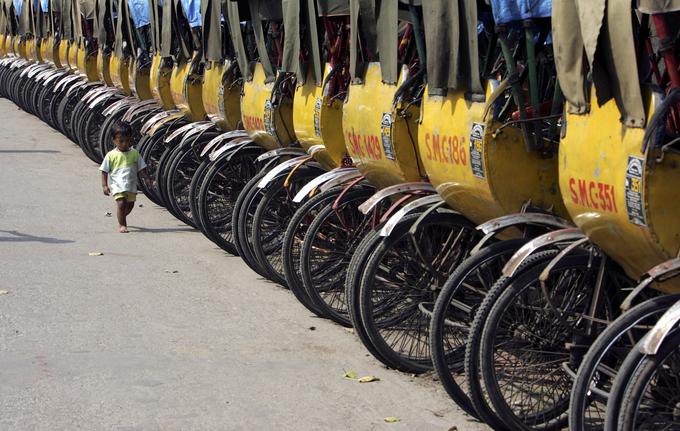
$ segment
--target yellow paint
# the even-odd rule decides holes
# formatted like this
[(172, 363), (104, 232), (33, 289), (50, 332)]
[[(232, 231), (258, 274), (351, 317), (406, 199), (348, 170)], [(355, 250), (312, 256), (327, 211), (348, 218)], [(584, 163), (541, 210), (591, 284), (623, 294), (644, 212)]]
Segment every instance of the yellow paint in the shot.
[(150, 87), (153, 98), (166, 110), (174, 109), (175, 106), (170, 89), (170, 78), (172, 73), (172, 69), (168, 67), (161, 67), (162, 63), (162, 59), (159, 54), (153, 56), (150, 74)]
[(129, 75), (129, 60), (120, 58), (115, 55), (112, 55), (110, 61), (111, 79), (114, 85), (122, 91), (126, 96), (131, 94)]
[(55, 66), (62, 68), (68, 68), (68, 54), (69, 44), (67, 40), (61, 40), (58, 45), (58, 55), (55, 61)]
[(92, 55), (88, 54), (87, 49), (83, 43), (77, 47), (76, 52), (76, 63), (79, 71), (87, 77), (88, 81), (93, 82), (99, 81), (100, 78), (97, 67), (97, 54)]
[[(558, 187), (557, 157), (546, 158), (534, 152), (527, 151), (521, 131), (514, 127), (506, 127), (494, 137), (494, 132), (501, 124), (492, 120), (490, 112), (485, 119), (486, 103), (466, 100), (464, 91), (449, 91), (447, 96), (425, 96), (422, 105), (422, 121), (419, 128), (419, 142), (421, 158), (430, 180), (450, 206), (459, 211), (475, 223), (481, 223), (500, 216), (520, 212), (524, 203), (531, 202), (532, 206), (546, 210), (553, 209), (559, 216), (567, 216)], [(472, 154), (481, 155), (482, 165), (473, 172)], [(492, 94), (491, 82), (487, 87), (487, 99)]]
[[(576, 224), (611, 257), (618, 262), (631, 277), (635, 279), (657, 264), (677, 255), (680, 244), (680, 207), (676, 204), (680, 198), (680, 155), (667, 153), (662, 162), (657, 163), (658, 151), (641, 153), (644, 129), (626, 127), (620, 123), (620, 113), (613, 98), (600, 107), (594, 94), (591, 98), (590, 112), (584, 115), (567, 114), (565, 137), (561, 141), (559, 154), (560, 186), (566, 206)], [(646, 226), (632, 223), (629, 219), (626, 203), (626, 174), (630, 155), (644, 160), (641, 191)], [(665, 283), (660, 286), (661, 290), (680, 292), (680, 280), (672, 283)], [(653, 110), (653, 98), (647, 93), (646, 103), (650, 117)]]
[(244, 82), (241, 100), (241, 114), (244, 127), (252, 139), (266, 149), (270, 150), (279, 147), (284, 147), (295, 141), (293, 125), (292, 101), (288, 98), (283, 98), (276, 107), (272, 109), (270, 101), (274, 82), (265, 83), (265, 74), (261, 63), (255, 63), (252, 80)]
[(51, 39), (45, 38), (40, 41), (39, 52), (40, 60), (47, 62), (52, 62), (52, 52)]
[[(343, 102), (338, 99), (331, 101), (324, 94), (324, 89), (321, 85), (317, 85), (310, 70), (304, 84), (296, 87), (293, 106), (293, 121), (296, 135), (303, 148), (308, 149), (313, 146), (323, 146), (323, 149), (314, 152), (314, 157), (321, 165), (330, 170), (341, 165), (343, 157), (347, 155), (342, 128), (342, 116)], [(324, 81), (331, 69), (330, 65), (326, 65), (324, 72)]]
[(191, 121), (200, 121), (205, 119), (206, 114), (203, 106), (202, 95), (202, 85), (200, 76), (194, 74), (190, 74), (190, 62), (184, 62), (174, 67), (170, 80), (170, 86), (173, 102), (179, 109), (187, 111)]
[(100, 48), (99, 53), (97, 60), (97, 67), (100, 78), (104, 81), (107, 86), (114, 86), (111, 76), (110, 63), (111, 58), (111, 54), (105, 54)]
[(134, 84), (135, 93), (140, 100), (145, 100), (152, 99), (153, 95), (151, 91), (150, 76), (150, 69), (145, 69), (141, 71), (137, 68), (135, 63), (131, 69), (132, 74), (132, 81)]
[[(418, 129), (417, 120), (418, 110), (412, 106), (405, 113), (402, 106), (393, 107), (393, 99), (398, 86), (382, 83), (380, 63), (369, 63), (363, 84), (350, 84), (347, 100), (343, 109), (342, 125), (346, 147), (355, 164), (371, 183), (381, 188), (399, 183), (421, 181), (426, 174), (419, 169), (420, 163), (417, 149)], [(391, 136), (391, 145), (395, 158), (390, 158), (385, 154), (382, 138)], [(381, 124), (385, 114), (392, 117), (392, 126), (383, 128)], [(405, 67), (400, 74), (399, 85), (407, 79)]]
[(213, 122), (221, 129), (227, 131), (239, 128), (241, 118), (240, 105), (240, 98), (241, 88), (239, 79), (230, 71), (231, 61), (217, 62), (211, 61), (209, 66), (205, 69), (202, 91), (202, 97), (205, 110), (209, 119)]

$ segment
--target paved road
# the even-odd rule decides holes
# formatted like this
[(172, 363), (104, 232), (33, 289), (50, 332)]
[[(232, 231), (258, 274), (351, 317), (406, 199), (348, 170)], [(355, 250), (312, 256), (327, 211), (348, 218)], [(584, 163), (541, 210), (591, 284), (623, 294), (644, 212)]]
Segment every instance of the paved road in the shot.
[[(0, 185), (0, 291), (0, 329), (0, 430), (413, 430), (486, 429), (471, 421), (452, 404), (432, 376), (415, 377), (385, 369), (366, 352), (355, 336), (338, 326), (310, 315), (287, 291), (256, 276), (238, 257), (227, 256), (201, 235), (175, 220), (171, 215), (142, 197), (129, 219), (132, 234), (117, 234), (115, 218), (104, 215), (113, 209), (113, 201), (101, 194), (97, 168), (66, 138), (6, 100), (0, 98)], [(379, 382), (362, 384), (342, 378), (346, 369), (381, 378)], [(385, 424), (384, 417), (399, 417), (400, 423)], [(89, 252), (103, 252), (104, 256), (90, 257)]]

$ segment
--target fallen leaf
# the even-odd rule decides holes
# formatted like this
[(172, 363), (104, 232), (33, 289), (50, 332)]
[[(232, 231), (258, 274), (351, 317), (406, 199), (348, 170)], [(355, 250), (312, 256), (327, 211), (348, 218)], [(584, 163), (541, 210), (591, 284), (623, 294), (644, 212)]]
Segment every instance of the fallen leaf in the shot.
[(90, 256), (101, 256), (104, 254), (101, 252), (91, 252), (87, 254)]
[(163, 272), (168, 273), (177, 273), (180, 271), (174, 270), (166, 270)]
[(359, 383), (364, 383), (380, 381), (380, 380), (378, 377), (369, 375), (370, 376), (365, 376), (358, 379)]
[(458, 430), (457, 426), (453, 426), (447, 431), (458, 431)]
[(354, 333), (354, 329), (352, 328), (344, 328), (346, 332), (351, 333), (349, 334), (353, 334)]
[(107, 217), (111, 217), (112, 215), (112, 213), (110, 212), (106, 212), (105, 215)]
[(143, 204), (139, 204), (138, 207), (141, 208), (143, 207)]
[(309, 329), (311, 331), (315, 331), (316, 329), (316, 327), (314, 326), (310, 326)]
[(0, 290), (0, 295), (7, 294), (10, 292), (6, 290)]
[(343, 377), (347, 379), (354, 380), (356, 380), (357, 376), (356, 372), (352, 370), (348, 370), (350, 371), (346, 371)]
[(386, 417), (385, 419), (384, 417), (384, 422), (389, 423), (393, 423), (400, 422), (401, 420), (400, 418), (394, 417)]

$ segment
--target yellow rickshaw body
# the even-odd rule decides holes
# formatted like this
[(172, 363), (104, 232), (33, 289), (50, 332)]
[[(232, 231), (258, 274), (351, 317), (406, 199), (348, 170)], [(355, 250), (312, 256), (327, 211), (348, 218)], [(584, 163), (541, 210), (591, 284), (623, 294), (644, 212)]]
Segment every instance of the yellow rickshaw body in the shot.
[(175, 106), (170, 88), (170, 79), (172, 72), (172, 68), (166, 67), (162, 67), (162, 57), (159, 55), (153, 55), (150, 73), (150, 88), (153, 98), (166, 110), (174, 109)]
[(265, 82), (266, 76), (261, 63), (255, 63), (252, 80), (244, 82), (241, 100), (241, 115), (244, 128), (252, 139), (265, 149), (269, 150), (290, 145), (295, 139), (293, 125), (292, 101), (284, 97), (277, 106), (273, 108), (270, 100), (274, 86), (274, 82)]
[(76, 62), (78, 69), (81, 73), (87, 77), (88, 81), (93, 82), (99, 81), (100, 79), (97, 66), (97, 55), (88, 55), (87, 50), (84, 46), (78, 46), (76, 50)]
[[(240, 108), (240, 97), (241, 89), (234, 77), (229, 71), (231, 62), (222, 62), (210, 61), (210, 67), (205, 69), (203, 88), (203, 102), (208, 118), (216, 124), (221, 129), (227, 131), (237, 129), (239, 125), (241, 117)], [(225, 73), (230, 73), (231, 76), (225, 76)]]
[(418, 108), (410, 107), (407, 112), (403, 113), (400, 106), (393, 106), (394, 95), (398, 88), (407, 78), (406, 68), (402, 69), (397, 85), (382, 83), (380, 63), (370, 63), (367, 68), (363, 83), (350, 83), (347, 98), (343, 107), (342, 126), (347, 150), (355, 165), (370, 182), (377, 187), (381, 188), (396, 184), (423, 180), (425, 173), (419, 169), (421, 165), (417, 148), (418, 130)]
[(60, 68), (68, 68), (68, 56), (69, 44), (67, 40), (61, 40), (58, 45), (57, 50), (58, 48), (58, 53), (57, 57), (55, 61), (55, 65)]
[(6, 43), (7, 37), (8, 36), (3, 33), (0, 33), (0, 57), (5, 57), (7, 54)]
[(130, 86), (129, 73), (129, 60), (120, 58), (115, 55), (112, 55), (110, 61), (111, 79), (114, 85), (121, 90), (124, 94), (128, 96), (132, 94)]
[(140, 70), (136, 67), (136, 63), (134, 63), (130, 69), (132, 82), (134, 83), (134, 88), (136, 96), (141, 100), (148, 100), (154, 98), (151, 90), (150, 73), (150, 69), (146, 69)]
[(205, 119), (205, 111), (203, 106), (201, 81), (190, 76), (190, 68), (191, 66), (189, 62), (185, 62), (178, 65), (173, 69), (170, 80), (170, 87), (173, 100), (176, 107), (183, 111), (187, 111), (190, 121), (201, 121)]
[(53, 42), (51, 38), (46, 38), (41, 40), (40, 47), (40, 56), (41, 60), (46, 62), (53, 63)]
[(17, 38), (16, 45), (16, 53), (21, 57), (28, 60), (28, 56), (27, 43), (26, 41), (21, 42), (19, 38)]
[(105, 83), (106, 85), (111, 87), (114, 86), (111, 75), (111, 68), (110, 70), (111, 63), (111, 59), (112, 55), (110, 53), (106, 54), (100, 49), (97, 58), (97, 68), (99, 76)]
[[(567, 114), (565, 135), (561, 142), (559, 151), (560, 185), (565, 204), (574, 222), (599, 246), (611, 257), (620, 264), (630, 277), (636, 279), (654, 266), (677, 255), (680, 245), (680, 187), (680, 155), (669, 152), (662, 156), (661, 151), (656, 149), (641, 153), (645, 129), (625, 127), (620, 121), (620, 113), (613, 98), (600, 106), (592, 90), (590, 110), (585, 115)], [(663, 291), (680, 293), (680, 280), (675, 280), (657, 286)], [(644, 96), (650, 119), (654, 109), (654, 97), (648, 94)]]
[[(348, 155), (345, 145), (342, 127), (342, 117), (343, 103), (340, 99), (331, 100), (325, 95), (323, 86), (316, 84), (311, 70), (309, 70), (304, 84), (297, 85), (293, 103), (293, 122), (296, 136), (302, 147), (308, 150), (314, 146), (319, 146), (313, 153), (314, 158), (325, 168), (329, 170), (342, 165), (342, 160)], [(325, 66), (323, 82), (331, 69), (330, 65)]]
[[(513, 127), (507, 127), (494, 134), (501, 124), (493, 120), (484, 102), (474, 102), (467, 99), (464, 91), (450, 90), (446, 96), (425, 96), (421, 106), (421, 123), (419, 129), (420, 154), (429, 179), (449, 205), (476, 223), (481, 223), (500, 216), (520, 212), (524, 204), (530, 202), (532, 206), (550, 210), (563, 217), (567, 215), (559, 190), (557, 156), (545, 157), (527, 150), (521, 131)], [(487, 99), (491, 94), (493, 85), (491, 81), (487, 85)]]

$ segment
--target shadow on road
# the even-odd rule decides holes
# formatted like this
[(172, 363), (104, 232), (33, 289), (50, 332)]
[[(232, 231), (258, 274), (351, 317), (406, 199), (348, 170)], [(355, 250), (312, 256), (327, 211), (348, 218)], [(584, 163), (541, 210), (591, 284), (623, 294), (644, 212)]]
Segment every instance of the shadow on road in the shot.
[(33, 153), (39, 153), (43, 154), (46, 153), (50, 154), (55, 153), (61, 153), (61, 151), (51, 150), (0, 150), (0, 153), (8, 154), (12, 154)]
[(28, 234), (22, 233), (15, 231), (0, 230), (0, 235), (2, 233), (11, 235), (11, 237), (4, 237), (0, 236), (0, 242), (39, 242), (53, 244), (57, 244), (72, 243), (75, 241), (69, 240), (65, 240), (48, 237), (43, 237), (35, 236)]

